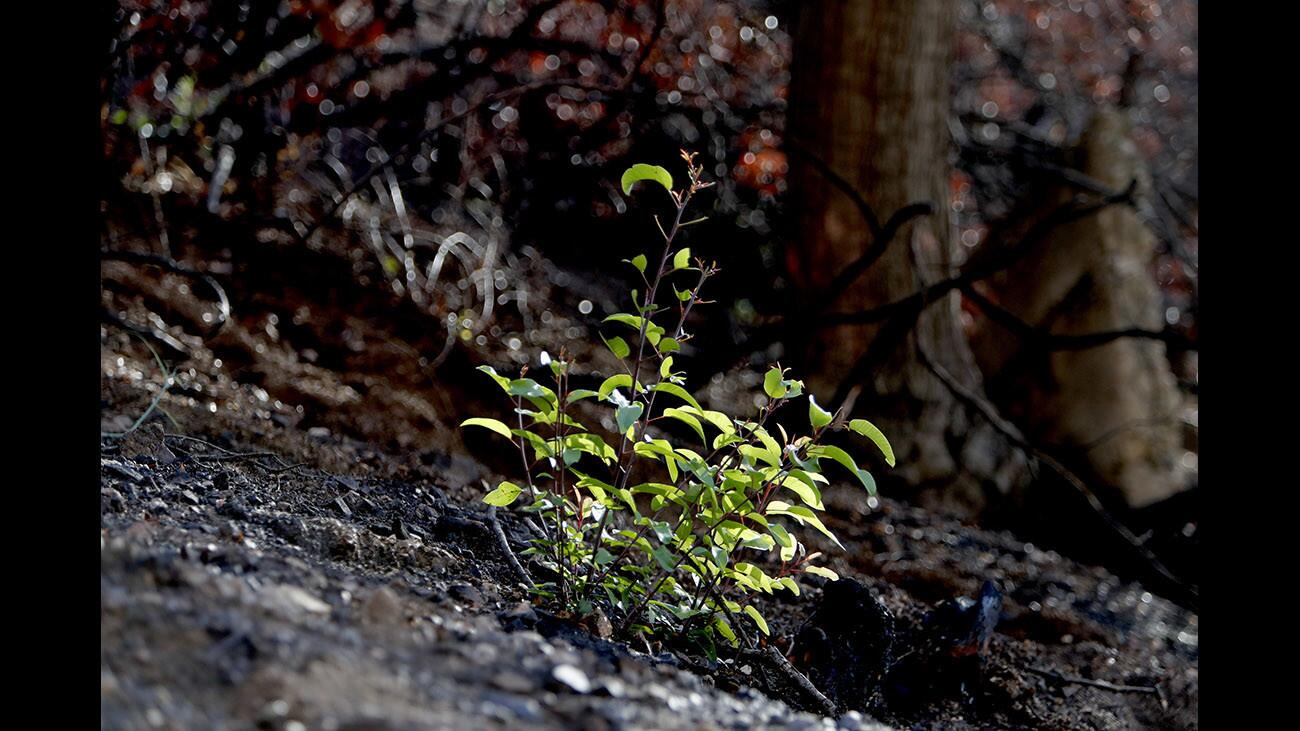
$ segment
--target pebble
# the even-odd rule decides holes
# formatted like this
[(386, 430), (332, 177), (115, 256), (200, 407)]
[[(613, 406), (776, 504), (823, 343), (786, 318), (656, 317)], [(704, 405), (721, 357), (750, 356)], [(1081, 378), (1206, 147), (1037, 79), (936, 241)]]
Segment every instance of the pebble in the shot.
[(271, 589), (272, 596), (300, 609), (315, 614), (329, 614), (331, 610), (330, 605), (322, 601), (306, 591), (295, 586), (279, 585)]
[(539, 618), (532, 605), (526, 602), (519, 602), (497, 615), (504, 629), (511, 632), (533, 628), (537, 625)]
[(471, 584), (463, 583), (458, 583), (450, 586), (448, 589), (450, 596), (458, 600), (469, 604), (476, 605), (481, 604), (483, 600), (483, 596), (479, 590)]
[(580, 694), (588, 694), (591, 690), (591, 682), (587, 675), (580, 669), (573, 665), (567, 664), (561, 664), (554, 667), (552, 671), (552, 679)]
[(122, 512), (125, 507), (123, 496), (118, 490), (111, 488), (103, 488), (101, 491), (101, 506), (113, 512)]
[(379, 625), (396, 624), (403, 619), (403, 612), (399, 597), (391, 588), (384, 586), (374, 590), (366, 601), (362, 611), (364, 620), (370, 624)]
[(250, 517), (250, 513), (246, 503), (242, 500), (237, 498), (232, 498), (223, 502), (218, 509), (219, 514), (240, 520), (246, 520)]
[(492, 680), (493, 684), (502, 690), (514, 693), (526, 693), (531, 692), (537, 689), (537, 684), (535, 681), (521, 673), (511, 670), (505, 670), (495, 675)]

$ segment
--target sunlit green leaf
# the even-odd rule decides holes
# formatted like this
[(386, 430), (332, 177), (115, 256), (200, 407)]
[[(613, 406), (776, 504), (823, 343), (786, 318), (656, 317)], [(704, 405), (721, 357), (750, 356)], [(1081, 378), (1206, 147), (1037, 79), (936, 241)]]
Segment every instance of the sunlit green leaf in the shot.
[(746, 605), (742, 611), (752, 619), (764, 635), (770, 635), (770, 632), (767, 623), (760, 613), (751, 605)]
[(851, 430), (870, 439), (881, 451), (885, 458), (887, 464), (891, 467), (895, 466), (895, 456), (891, 445), (881, 430), (865, 419), (852, 419), (848, 425)]
[(606, 338), (602, 335), (602, 339), (613, 354), (620, 359), (625, 358), (630, 354), (630, 348), (626, 341), (621, 337), (617, 336)]
[(499, 507), (504, 507), (513, 503), (517, 498), (521, 492), (521, 488), (513, 483), (507, 482), (502, 482), (496, 489), (490, 492), (483, 498), (483, 502), (487, 504)]
[(509, 427), (502, 422), (495, 419), (474, 417), (467, 419), (461, 423), (460, 427), (473, 426), (479, 426), (490, 430), (507, 438), (511, 438), (511, 431)]
[(684, 248), (674, 254), (673, 263), (673, 269), (676, 270), (684, 269), (689, 267), (690, 259), (690, 248)]
[(832, 581), (836, 581), (839, 579), (839, 575), (835, 572), (829, 569), (822, 567), (809, 565), (804, 567), (804, 572), (824, 577)]
[(832, 415), (817, 405), (814, 395), (809, 394), (809, 416), (812, 426), (816, 429), (820, 429), (828, 425), (832, 420)]
[(764, 390), (767, 395), (774, 399), (784, 398), (788, 390), (783, 381), (783, 374), (779, 368), (773, 367), (767, 371), (764, 380)]
[(832, 445), (818, 445), (808, 449), (810, 456), (819, 457), (829, 457), (856, 476), (870, 494), (874, 495), (876, 491), (875, 481), (869, 473), (859, 468), (853, 458), (843, 450)]
[(604, 400), (609, 398), (611, 393), (618, 388), (631, 388), (633, 382), (631, 376), (625, 373), (611, 376), (605, 379), (599, 387), (597, 393), (600, 399)]
[(701, 442), (705, 442), (706, 438), (700, 422), (698, 418), (682, 409), (676, 408), (668, 408), (663, 410), (663, 416), (675, 419), (688, 425), (699, 435)]
[(671, 192), (673, 185), (672, 177), (666, 169), (660, 166), (641, 163), (637, 163), (628, 168), (621, 177), (621, 187), (625, 195), (630, 195), (631, 189), (635, 183), (646, 180), (652, 180), (663, 186), (666, 190)]
[[(681, 387), (674, 384), (661, 381), (650, 388), (650, 390), (666, 392), (684, 401), (698, 411), (703, 411), (699, 403), (691, 394)], [(708, 416), (702, 417), (708, 419)]]

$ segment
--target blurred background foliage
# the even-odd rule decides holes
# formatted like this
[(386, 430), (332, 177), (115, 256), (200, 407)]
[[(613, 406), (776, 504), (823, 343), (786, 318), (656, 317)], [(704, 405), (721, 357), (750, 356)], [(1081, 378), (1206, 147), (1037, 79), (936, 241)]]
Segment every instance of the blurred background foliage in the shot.
[[(631, 160), (671, 161), (680, 147), (700, 151), (720, 184), (709, 232), (696, 235), (699, 254), (718, 257), (743, 275), (726, 278), (746, 295), (732, 313), (742, 321), (783, 310), (782, 204), (788, 166), (781, 142), (791, 49), (787, 2), (563, 2), (393, 1), (275, 3), (123, 2), (104, 91), (105, 205), (136, 212), (136, 230), (156, 228), (153, 205), (139, 194), (160, 193), (170, 218), (197, 215), (250, 219), (302, 235), (360, 179), (366, 182), (334, 220), (374, 247), (375, 258), (361, 267), (371, 279), (386, 275), (418, 301), (433, 300), (427, 269), (405, 261), (416, 241), (431, 246), (426, 229), (465, 223), (473, 226), (436, 274), (457, 263), (472, 275), (490, 245), (533, 246), (566, 265), (603, 271), (636, 246), (610, 245), (644, 233), (629, 232), (615, 173)], [(1194, 2), (960, 2), (958, 48), (953, 83), (952, 133), (957, 143), (950, 199), (963, 249), (978, 249), (988, 230), (1030, 187), (1065, 168), (1063, 149), (1080, 135), (1096, 104), (1126, 100), (1134, 110), (1136, 142), (1152, 168), (1156, 194), (1143, 216), (1160, 236), (1162, 251), (1153, 268), (1167, 299), (1167, 321), (1191, 333), (1195, 329), (1197, 264), (1197, 32)], [(522, 90), (494, 103), (480, 103), (492, 93), (559, 78), (579, 83)], [(372, 177), (369, 171), (402, 148), (397, 164)], [(430, 124), (454, 115), (464, 116), (427, 134)], [(759, 257), (722, 256), (727, 251), (759, 252)], [(1195, 381), (1195, 366), (1189, 364), (1180, 375)]]

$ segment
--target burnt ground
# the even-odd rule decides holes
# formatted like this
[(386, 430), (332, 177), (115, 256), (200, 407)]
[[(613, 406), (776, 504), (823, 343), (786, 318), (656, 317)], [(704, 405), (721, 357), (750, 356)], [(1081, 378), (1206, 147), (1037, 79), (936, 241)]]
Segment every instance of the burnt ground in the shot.
[[(440, 351), (440, 336), (379, 295), (324, 298), (250, 281), (231, 291), (235, 317), (216, 337), (200, 338), (205, 308), (182, 278), (106, 263), (105, 310), (168, 331), (185, 352), (165, 354), (177, 375), (149, 418), (127, 436), (101, 438), (101, 711), (103, 728), (264, 728), (268, 729), (873, 727), (874, 721), (893, 728), (1197, 728), (1198, 616), (1132, 583), (1033, 545), (888, 499), (869, 509), (849, 493), (828, 493), (832, 526), (846, 546), (828, 564), (848, 580), (831, 589), (814, 577), (799, 598), (780, 595), (763, 603), (777, 649), (851, 712), (824, 720), (814, 699), (755, 656), (709, 658), (691, 648), (617, 644), (530, 606), (490, 529), (492, 519), (482, 508), (483, 481), (510, 474), (489, 443), (463, 442), (451, 424), (468, 413), (487, 413), (460, 349), (435, 369), (418, 354)], [(101, 330), (102, 431), (126, 431), (158, 395), (163, 373), (140, 341), (107, 323)], [(984, 616), (955, 599), (978, 597), (988, 581), (1001, 603)], [(498, 517), (516, 551), (529, 539), (528, 528), (511, 512)], [(554, 338), (576, 342), (572, 325), (550, 317)], [(319, 286), (349, 273), (324, 271)]]

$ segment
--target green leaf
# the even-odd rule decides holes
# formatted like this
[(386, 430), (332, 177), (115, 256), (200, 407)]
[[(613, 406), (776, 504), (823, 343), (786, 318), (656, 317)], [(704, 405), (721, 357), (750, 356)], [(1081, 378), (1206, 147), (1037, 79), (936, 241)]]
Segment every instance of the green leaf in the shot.
[(625, 358), (630, 354), (630, 348), (626, 341), (621, 337), (617, 336), (606, 338), (602, 335), (602, 339), (613, 354), (620, 359)]
[(809, 448), (809, 455), (816, 457), (829, 457), (838, 463), (857, 477), (869, 494), (875, 495), (876, 491), (875, 481), (869, 473), (859, 468), (853, 458), (843, 450), (832, 445), (819, 445)]
[(671, 383), (661, 382), (651, 387), (650, 390), (666, 392), (681, 399), (698, 411), (703, 411), (699, 403), (691, 394), (681, 387)]
[(647, 258), (643, 253), (633, 258), (630, 262), (636, 268), (643, 274), (644, 274), (647, 264)]
[(673, 269), (676, 270), (684, 269), (689, 267), (690, 259), (690, 249), (688, 247), (680, 250), (674, 255), (673, 264)]
[(624, 173), (621, 179), (622, 189), (625, 195), (630, 195), (631, 189), (635, 183), (646, 180), (652, 180), (663, 186), (666, 190), (671, 192), (673, 184), (672, 178), (669, 172), (661, 166), (639, 163), (631, 166)]
[(508, 392), (510, 384), (510, 379), (500, 376), (492, 366), (483, 365), (476, 368), (476, 369), (486, 374), (494, 380), (503, 390)]
[(764, 390), (767, 395), (774, 399), (784, 398), (788, 390), (783, 381), (783, 374), (779, 368), (773, 367), (766, 374), (764, 378)]
[(599, 396), (598, 392), (587, 389), (576, 389), (571, 391), (566, 398), (566, 403), (570, 404), (589, 398)]
[(630, 388), (632, 385), (632, 377), (627, 374), (616, 374), (604, 380), (598, 389), (598, 397), (603, 400), (608, 399), (611, 393), (618, 388)]
[(671, 554), (665, 547), (661, 546), (655, 548), (652, 552), (653, 557), (665, 571), (672, 571), (674, 562)]
[(828, 425), (832, 420), (832, 415), (816, 404), (815, 397), (809, 393), (809, 416), (812, 426), (816, 429), (821, 429)]
[(588, 433), (568, 434), (564, 439), (564, 448), (588, 453), (599, 458), (608, 464), (617, 458), (617, 454), (614, 449), (607, 444), (598, 436)]
[(810, 479), (805, 480), (794, 475), (793, 472), (803, 472), (801, 471), (792, 471), (792, 473), (783, 480), (782, 485), (796, 494), (804, 504), (815, 510), (825, 510), (819, 491)]
[(804, 567), (804, 572), (824, 577), (832, 581), (836, 581), (839, 580), (839, 575), (835, 572), (829, 569), (822, 567), (809, 565)]
[(843, 546), (835, 535), (828, 530), (812, 510), (803, 506), (792, 506), (782, 501), (774, 501), (769, 502), (766, 512), (769, 515), (787, 515), (793, 517), (802, 525), (810, 525), (835, 543), (843, 551)]
[(509, 427), (499, 420), (487, 418), (480, 418), (476, 417), (467, 419), (459, 425), (463, 428), (467, 426), (478, 426), (488, 429), (509, 439), (511, 438), (511, 431)]
[(644, 410), (644, 405), (640, 403), (633, 403), (625, 406), (621, 406), (616, 409), (616, 420), (620, 434), (627, 432), (630, 427), (637, 422)]
[(888, 465), (892, 467), (895, 466), (895, 456), (891, 445), (881, 430), (865, 419), (852, 419), (848, 425), (851, 430), (870, 439), (882, 452)]
[(728, 622), (720, 615), (715, 615), (713, 622), (715, 629), (729, 642), (733, 645), (736, 645), (738, 641), (735, 633)]
[(676, 339), (664, 337), (660, 341), (656, 346), (660, 353), (680, 352), (680, 344)]
[(770, 631), (765, 620), (759, 612), (751, 605), (746, 605), (743, 610), (745, 614), (749, 616), (763, 633), (770, 636)]
[(706, 438), (699, 419), (682, 409), (676, 408), (668, 408), (663, 410), (662, 415), (668, 417), (673, 418), (682, 422), (690, 426), (699, 436), (701, 441), (706, 443)]
[(670, 377), (673, 360), (673, 356), (668, 356), (662, 362), (659, 369), (660, 377), (666, 379)]
[(521, 437), (534, 447), (537, 458), (554, 456), (554, 451), (552, 447), (551, 442), (529, 431), (517, 429), (512, 429), (511, 434)]
[(509, 482), (502, 482), (496, 489), (490, 492), (483, 498), (483, 502), (487, 504), (499, 507), (506, 507), (513, 503), (517, 498), (522, 490), (519, 486)]

